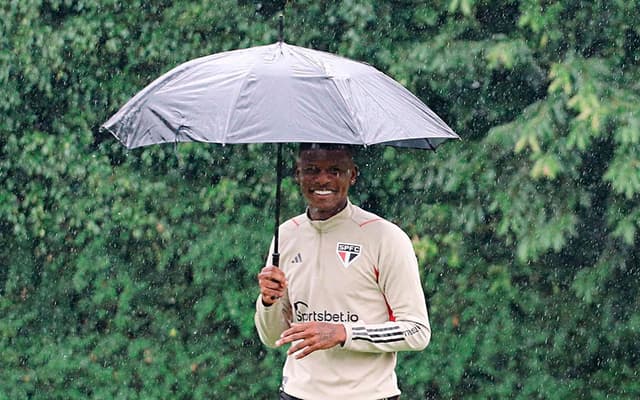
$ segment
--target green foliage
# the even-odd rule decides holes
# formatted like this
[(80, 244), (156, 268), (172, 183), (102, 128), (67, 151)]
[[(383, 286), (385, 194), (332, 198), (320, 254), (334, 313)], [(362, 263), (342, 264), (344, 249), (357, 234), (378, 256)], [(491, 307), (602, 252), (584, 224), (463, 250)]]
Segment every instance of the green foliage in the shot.
[[(509, 0), (267, 2), (229, 1), (39, 1), (6, 2), (0, 9), (0, 93), (3, 97), (0, 136), (0, 398), (66, 399), (93, 398), (272, 398), (278, 388), (283, 352), (264, 349), (257, 338), (252, 321), (256, 290), (255, 275), (264, 262), (272, 230), (274, 155), (272, 146), (163, 146), (127, 151), (97, 128), (131, 96), (160, 74), (189, 59), (225, 50), (273, 42), (277, 36), (275, 16), (285, 4), (285, 41), (334, 52), (370, 63), (396, 78), (425, 101), (463, 137), (462, 142), (446, 144), (435, 153), (372, 147), (357, 154), (362, 173), (351, 200), (400, 224), (414, 240), (432, 320), (433, 339), (426, 351), (401, 355), (397, 371), (404, 398), (637, 398), (640, 394), (639, 369), (640, 188), (640, 36), (636, 2)], [(284, 181), (283, 216), (293, 216), (305, 207), (292, 179)]]

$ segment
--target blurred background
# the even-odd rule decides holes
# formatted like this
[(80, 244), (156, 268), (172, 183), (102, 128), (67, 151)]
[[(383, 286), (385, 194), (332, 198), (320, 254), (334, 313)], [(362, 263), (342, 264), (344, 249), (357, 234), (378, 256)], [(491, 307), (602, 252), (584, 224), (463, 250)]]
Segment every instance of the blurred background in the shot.
[[(464, 140), (444, 144), (436, 153), (380, 147), (363, 148), (356, 156), (363, 176), (352, 190), (352, 202), (394, 221), (413, 238), (432, 323), (432, 342), (424, 352), (400, 354), (397, 371), (404, 399), (492, 399), (511, 398), (564, 399), (634, 399), (640, 397), (640, 234), (640, 20), (637, 1), (574, 0), (306, 1), (193, 1), (27, 0), (4, 2), (0, 9), (0, 113), (0, 399), (275, 399), (285, 352), (263, 348), (253, 326), (254, 303), (258, 293), (255, 276), (268, 257), (274, 203), (275, 145), (166, 145), (126, 151), (112, 136), (97, 129), (132, 96), (159, 75), (188, 60), (218, 52), (276, 42), (278, 13), (285, 12), (285, 42), (326, 51), (369, 63), (402, 83), (441, 116)], [(283, 187), (283, 218), (303, 212), (305, 205), (291, 176), (295, 146), (286, 147), (288, 175)]]

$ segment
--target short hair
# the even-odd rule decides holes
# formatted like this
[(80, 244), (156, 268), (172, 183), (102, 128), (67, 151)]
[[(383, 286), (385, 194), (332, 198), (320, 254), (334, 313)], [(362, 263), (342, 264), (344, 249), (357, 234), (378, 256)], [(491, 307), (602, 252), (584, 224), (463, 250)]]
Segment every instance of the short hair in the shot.
[(354, 147), (353, 145), (337, 143), (300, 143), (298, 150), (298, 157), (303, 151), (310, 150), (315, 150), (319, 149), (332, 151), (333, 150), (337, 151), (339, 150), (347, 152), (352, 158), (354, 154)]

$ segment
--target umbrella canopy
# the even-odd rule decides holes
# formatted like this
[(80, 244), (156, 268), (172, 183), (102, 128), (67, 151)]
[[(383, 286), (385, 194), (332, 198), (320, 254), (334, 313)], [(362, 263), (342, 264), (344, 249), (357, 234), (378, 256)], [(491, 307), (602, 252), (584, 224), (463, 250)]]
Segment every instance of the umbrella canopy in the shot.
[(195, 59), (180, 65), (161, 76), (131, 99), (102, 126), (129, 148), (167, 142), (171, 143), (188, 141), (227, 144), (232, 143), (266, 143), (309, 142), (369, 145), (382, 143), (398, 146), (433, 149), (445, 140), (459, 138), (440, 118), (415, 96), (398, 83), (372, 66), (328, 53), (278, 42), (274, 44), (225, 52)]
[(163, 143), (198, 142), (228, 144), (257, 143), (278, 143), (274, 246), (273, 264), (278, 265), (278, 237), (280, 194), (280, 184), (282, 177), (281, 142), (331, 143), (363, 145), (383, 144), (435, 150), (446, 139), (460, 138), (433, 111), (401, 85), (372, 66), (328, 53), (295, 46), (280, 41), (275, 44), (225, 52), (191, 60), (162, 75), (133, 97), (100, 128), (114, 134), (127, 148)]

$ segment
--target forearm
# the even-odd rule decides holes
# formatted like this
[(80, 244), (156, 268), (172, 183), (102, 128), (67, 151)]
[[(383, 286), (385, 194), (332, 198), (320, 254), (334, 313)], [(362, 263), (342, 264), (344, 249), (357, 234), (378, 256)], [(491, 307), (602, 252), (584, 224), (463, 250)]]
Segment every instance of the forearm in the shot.
[(418, 351), (423, 349), (428, 345), (431, 335), (430, 327), (428, 321), (419, 321), (398, 320), (378, 324), (354, 325), (345, 325), (347, 337), (344, 348), (352, 351), (369, 352), (387, 352), (410, 351)]
[(261, 296), (259, 296), (256, 303), (256, 312), (254, 318), (257, 331), (262, 342), (269, 347), (276, 347), (275, 342), (279, 339), (282, 332), (290, 327), (290, 323), (285, 314), (286, 314), (281, 300), (268, 307), (263, 304)]

